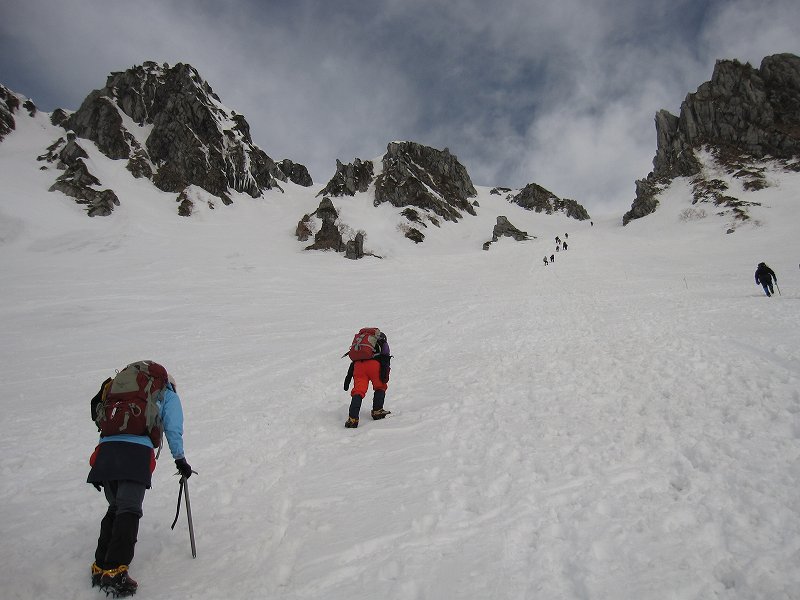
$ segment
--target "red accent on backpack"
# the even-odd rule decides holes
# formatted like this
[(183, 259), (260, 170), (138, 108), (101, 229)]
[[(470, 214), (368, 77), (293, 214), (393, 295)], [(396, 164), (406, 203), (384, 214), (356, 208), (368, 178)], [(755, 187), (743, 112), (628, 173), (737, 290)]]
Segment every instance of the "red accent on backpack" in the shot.
[(121, 434), (148, 435), (156, 448), (160, 446), (162, 430), (159, 404), (168, 380), (167, 370), (159, 364), (151, 361), (140, 361), (128, 365), (115, 376), (101, 405), (98, 409), (96, 420), (102, 437)]
[(379, 352), (376, 348), (381, 331), (375, 327), (367, 327), (361, 329), (355, 335), (349, 350), (345, 355), (349, 357), (353, 361), (366, 360), (374, 358)]

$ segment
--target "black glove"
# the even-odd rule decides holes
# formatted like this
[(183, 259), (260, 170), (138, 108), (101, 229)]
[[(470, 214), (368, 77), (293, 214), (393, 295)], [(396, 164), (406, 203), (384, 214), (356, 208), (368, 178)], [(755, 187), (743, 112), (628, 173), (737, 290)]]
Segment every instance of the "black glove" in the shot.
[(190, 466), (184, 457), (181, 458), (177, 459), (176, 458), (175, 463), (177, 468), (183, 478), (188, 479), (193, 472)]
[(380, 380), (384, 383), (388, 383), (389, 379), (390, 369), (390, 363), (391, 355), (378, 355), (378, 360), (380, 364), (379, 375)]
[(350, 386), (350, 383), (353, 377), (354, 367), (354, 362), (351, 362), (350, 366), (347, 373), (346, 377), (344, 381), (344, 391), (348, 390)]

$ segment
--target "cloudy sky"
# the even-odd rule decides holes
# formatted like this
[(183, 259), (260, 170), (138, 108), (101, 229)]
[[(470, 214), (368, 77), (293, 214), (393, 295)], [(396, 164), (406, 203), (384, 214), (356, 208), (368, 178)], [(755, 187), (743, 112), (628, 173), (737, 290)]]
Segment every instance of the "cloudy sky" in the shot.
[(634, 198), (634, 181), (650, 172), (655, 151), (654, 113), (662, 107), (676, 114), (685, 95), (710, 78), (716, 58), (735, 58), (757, 66), (765, 55), (782, 52), (800, 53), (800, 1), (787, 0), (181, 0), (0, 0), (0, 83), (32, 99), (46, 112), (58, 107), (75, 110), (90, 91), (104, 86), (107, 74), (150, 60), (169, 63), (186, 62), (196, 67), (227, 106), (248, 118), (254, 140), (274, 159), (290, 158), (306, 165), (320, 188), (334, 174), (336, 158), (345, 162), (382, 156), (389, 140), (411, 140), (438, 148), (448, 147), (467, 168), (475, 184), (520, 187), (534, 181), (562, 197), (575, 198), (595, 214), (625, 212)]

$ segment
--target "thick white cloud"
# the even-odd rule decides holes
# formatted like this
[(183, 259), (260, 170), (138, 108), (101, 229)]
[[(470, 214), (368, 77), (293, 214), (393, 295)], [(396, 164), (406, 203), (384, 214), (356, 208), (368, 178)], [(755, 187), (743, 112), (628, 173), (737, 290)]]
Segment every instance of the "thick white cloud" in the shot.
[(107, 73), (147, 61), (192, 63), (209, 82), (227, 106), (247, 116), (254, 139), (275, 159), (287, 157), (307, 165), (320, 187), (332, 174), (336, 161), (380, 156), (390, 140), (407, 139), (452, 150), (466, 166), (477, 184), (521, 187), (534, 180), (560, 196), (576, 198), (591, 210), (624, 212), (633, 200), (634, 180), (648, 174), (655, 151), (654, 113), (662, 107), (677, 113), (684, 96), (710, 77), (716, 58), (737, 58), (757, 65), (763, 56), (779, 52), (800, 52), (794, 25), (800, 21), (800, 3), (788, 0), (656, 0), (645, 3), (635, 0), (508, 0), (490, 3), (479, 0), (284, 1), (112, 0), (5, 0), (0, 21), (0, 81), (51, 110), (57, 106), (75, 109), (90, 90), (103, 86)]

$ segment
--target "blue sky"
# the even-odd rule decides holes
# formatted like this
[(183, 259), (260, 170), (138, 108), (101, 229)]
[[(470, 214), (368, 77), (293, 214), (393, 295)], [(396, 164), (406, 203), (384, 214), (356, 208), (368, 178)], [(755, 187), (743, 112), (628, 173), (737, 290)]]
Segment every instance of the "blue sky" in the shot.
[(103, 87), (107, 74), (147, 61), (193, 64), (227, 106), (247, 117), (254, 140), (274, 159), (288, 158), (307, 165), (320, 188), (335, 172), (335, 161), (381, 157), (389, 140), (411, 140), (451, 151), (465, 164), (475, 184), (519, 187), (535, 181), (560, 196), (576, 199), (594, 213), (626, 211), (634, 197), (634, 181), (648, 175), (655, 152), (654, 114), (662, 107), (676, 114), (685, 95), (710, 78), (716, 59), (735, 58), (757, 66), (765, 55), (782, 52), (800, 53), (800, 4), (794, 0), (665, 1), (597, 0), (498, 0), (252, 1), (126, 0), (3, 0), (0, 10), (0, 83), (34, 100), (43, 110), (76, 109), (91, 90)]

